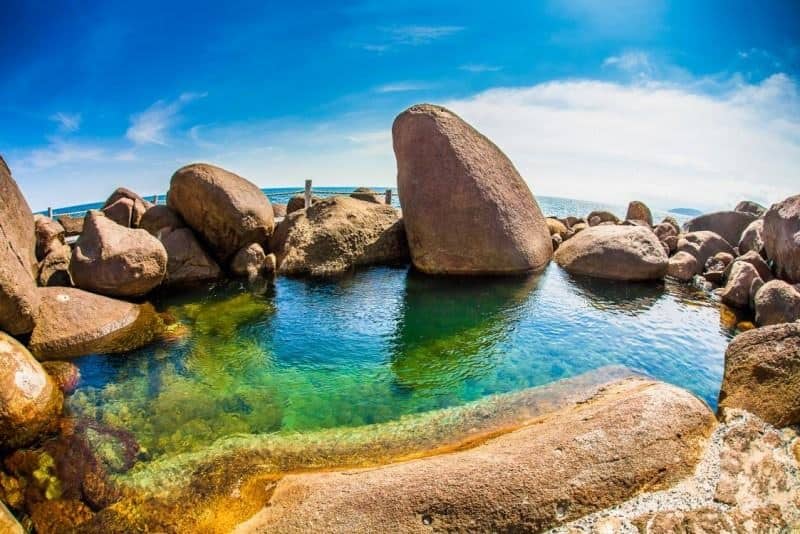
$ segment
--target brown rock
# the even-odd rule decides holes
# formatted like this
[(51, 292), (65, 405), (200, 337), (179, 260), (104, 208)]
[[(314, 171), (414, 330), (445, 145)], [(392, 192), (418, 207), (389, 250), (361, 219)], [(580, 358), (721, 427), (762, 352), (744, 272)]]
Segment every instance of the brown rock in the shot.
[(7, 334), (0, 332), (0, 448), (16, 448), (28, 445), (44, 432), (52, 429), (57, 418), (61, 413), (63, 397), (53, 381), (23, 345)]
[(76, 217), (68, 215), (61, 215), (55, 218), (62, 226), (64, 228), (66, 237), (70, 237), (80, 235), (83, 230), (84, 217)]
[(449, 110), (438, 106), (424, 104), (411, 107), (396, 118), (393, 125), (393, 144), (398, 166), (398, 188), (413, 264), (425, 273), (451, 274), (507, 274), (542, 269), (552, 257), (552, 244), (544, 218), (534, 197), (512, 163), (498, 147)]
[(101, 210), (107, 218), (124, 227), (132, 227), (132, 223), (134, 208), (134, 201), (127, 198), (120, 198), (113, 203), (105, 207)]
[(654, 227), (653, 231), (660, 240), (664, 241), (667, 237), (676, 236), (678, 235), (678, 231), (671, 224), (667, 223), (660, 223)]
[(52, 533), (73, 532), (93, 517), (94, 513), (89, 507), (80, 500), (68, 499), (60, 499), (56, 500), (47, 500), (31, 505), (31, 519), (37, 533), (47, 534)]
[(760, 278), (757, 269), (747, 262), (734, 262), (726, 284), (720, 293), (720, 297), (724, 303), (730, 306), (740, 308), (748, 308), (750, 301), (750, 292), (751, 286), (754, 280)]
[(278, 227), (269, 246), (276, 255), (279, 273), (288, 274), (307, 274), (321, 276), (344, 272), (356, 266), (400, 262), (409, 257), (403, 224), (396, 210), (390, 206), (368, 203), (347, 197), (338, 196), (324, 199), (307, 210), (290, 213)]
[(581, 223), (585, 223), (585, 221), (581, 218), (580, 218), (573, 216), (568, 216), (561, 220), (562, 223), (566, 226), (571, 229), (574, 225)]
[(763, 231), (764, 247), (767, 257), (775, 263), (775, 271), (778, 276), (794, 283), (800, 282), (800, 195), (795, 195), (773, 205), (764, 216), (764, 226)]
[[(128, 189), (122, 187), (115, 190), (108, 198), (104, 204), (102, 211), (106, 212), (107, 216), (119, 224), (135, 228), (139, 227), (141, 219), (144, 214), (153, 204), (145, 200), (136, 193)], [(116, 208), (112, 209), (111, 207), (118, 203), (121, 199), (126, 201)], [(129, 224), (122, 224), (127, 221)], [(107, 213), (108, 209), (112, 213)], [(120, 218), (119, 222), (116, 217)]]
[(664, 244), (667, 251), (670, 255), (676, 252), (678, 247), (679, 237), (677, 236), (668, 236), (660, 241)]
[(734, 251), (728, 242), (717, 234), (709, 231), (699, 231), (683, 234), (678, 241), (677, 250), (687, 252), (693, 255), (697, 259), (698, 269), (702, 269), (709, 258), (720, 252), (725, 252), (734, 256)]
[(90, 211), (86, 216), (83, 232), (76, 243), (70, 265), (71, 276), (76, 286), (94, 292), (110, 296), (131, 297), (144, 295), (159, 285), (165, 277), (167, 264), (167, 253), (163, 245), (145, 230), (126, 228), (115, 223), (98, 212)]
[(168, 203), (210, 248), (218, 260), (226, 263), (241, 248), (251, 243), (267, 243), (272, 233), (274, 226), (273, 210), (269, 200), (256, 185), (233, 173), (208, 164), (191, 164), (180, 169), (172, 176), (168, 198)]
[(738, 244), (746, 227), (758, 217), (754, 215), (737, 211), (723, 211), (702, 215), (689, 220), (684, 226), (685, 230), (689, 232), (708, 231), (716, 233), (724, 239), (730, 244)]
[(751, 201), (741, 201), (735, 206), (734, 211), (746, 213), (753, 215), (757, 217), (761, 217), (767, 212), (767, 208), (755, 202)]
[(164, 285), (172, 287), (183, 287), (213, 281), (219, 279), (222, 273), (218, 265), (203, 248), (190, 229), (185, 227), (172, 230), (163, 227), (158, 233), (161, 237), (161, 241), (167, 253), (167, 265)]
[(692, 280), (693, 277), (700, 272), (701, 268), (695, 256), (688, 252), (679, 250), (676, 254), (669, 258), (667, 270), (668, 276), (686, 282)]
[(646, 280), (663, 278), (667, 271), (668, 257), (655, 235), (648, 229), (635, 226), (597, 226), (585, 230), (568, 240), (559, 248), (555, 256), (555, 261), (570, 273), (619, 280)]
[(34, 219), (36, 242), (36, 258), (41, 261), (54, 250), (59, 248), (65, 245), (65, 231), (62, 225), (50, 218), (40, 214), (35, 214)]
[(784, 323), (751, 330), (738, 335), (729, 345), (725, 357), (725, 370), (719, 400), (719, 408), (741, 408), (754, 414), (777, 427), (781, 427), (800, 423), (800, 333), (800, 323)]
[(384, 204), (383, 199), (381, 195), (369, 188), (365, 187), (360, 187), (355, 189), (353, 193), (350, 194), (351, 197), (364, 201), (381, 204)]
[(9, 511), (1, 500), (0, 502), (0, 532), (7, 534), (25, 534), (25, 531), (13, 515)]
[(232, 273), (236, 276), (245, 277), (252, 279), (257, 277), (263, 272), (266, 259), (266, 255), (261, 245), (257, 243), (253, 243), (244, 247), (236, 254), (231, 262), (230, 268)]
[(277, 483), (267, 507), (240, 528), (241, 532), (411, 532), (430, 530), (448, 532), (539, 532), (623, 501), (646, 489), (662, 487), (691, 474), (714, 420), (706, 405), (688, 393), (672, 386), (640, 380), (628, 380), (612, 384), (603, 394), (577, 409), (565, 409), (536, 420), (534, 424), (487, 441), (471, 449), (376, 468), (287, 475)]
[(287, 214), (287, 204), (277, 204), (273, 203), (272, 205), (274, 218), (284, 218)]
[(681, 226), (680, 226), (675, 218), (671, 216), (668, 216), (663, 219), (661, 224), (668, 224), (673, 227), (675, 231), (675, 235), (679, 235), (681, 232)]
[[(290, 198), (289, 202), (287, 203), (286, 210), (287, 215), (296, 211), (305, 209), (305, 198), (304, 194), (297, 194)], [(315, 204), (321, 200), (321, 198), (316, 196), (312, 195), (311, 199), (311, 205)]]
[(54, 381), (57, 387), (61, 390), (64, 395), (71, 395), (75, 390), (80, 380), (80, 369), (74, 364), (67, 361), (45, 361), (40, 364), (47, 373)]
[(26, 334), (32, 330), (34, 318), (38, 307), (38, 295), (36, 291), (36, 280), (38, 272), (38, 266), (35, 253), (36, 241), (33, 216), (28, 205), (4, 160), (0, 156), (0, 328), (14, 335)]
[(552, 246), (554, 251), (558, 249), (563, 242), (562, 237), (558, 234), (554, 234), (551, 236)]
[(556, 234), (560, 236), (562, 240), (566, 238), (569, 232), (568, 228), (562, 222), (557, 219), (549, 217), (545, 219), (549, 232), (551, 236)]
[(780, 280), (772, 280), (762, 285), (755, 294), (754, 303), (757, 325), (762, 326), (783, 323), (788, 323), (800, 320), (800, 292), (792, 286)]
[(743, 232), (740, 240), (738, 244), (738, 249), (741, 255), (751, 251), (761, 254), (764, 246), (763, 239), (763, 233), (764, 219), (757, 219), (748, 225)]
[(38, 282), (40, 286), (59, 286), (70, 287), (73, 285), (69, 270), (72, 253), (71, 247), (63, 243), (59, 248), (51, 250), (47, 256), (39, 263), (39, 271)]
[(139, 223), (139, 227), (147, 231), (153, 236), (158, 237), (159, 232), (165, 229), (171, 230), (186, 227), (179, 215), (165, 205), (154, 205), (147, 210), (143, 215)]
[(32, 354), (41, 360), (76, 357), (87, 354), (122, 352), (135, 349), (152, 341), (159, 333), (161, 324), (151, 304), (138, 305), (101, 296), (72, 288), (54, 288), (39, 288), (42, 301), (35, 328), (30, 338), (29, 347)]
[(584, 230), (589, 227), (588, 224), (587, 224), (583, 222), (579, 222), (571, 226), (571, 228), (570, 228), (574, 234), (576, 234), (581, 231)]
[(620, 222), (618, 217), (614, 214), (607, 211), (597, 210), (591, 212), (586, 218), (589, 223), (589, 226), (596, 226), (608, 222), (615, 224)]
[(647, 205), (640, 201), (633, 201), (629, 203), (625, 219), (643, 221), (649, 226), (653, 226), (653, 221), (651, 212)]
[(755, 267), (759, 275), (764, 281), (768, 281), (773, 278), (771, 270), (761, 255), (754, 251), (750, 251), (737, 257), (732, 264), (730, 264), (729, 270), (733, 268), (733, 263), (744, 262), (748, 263)]

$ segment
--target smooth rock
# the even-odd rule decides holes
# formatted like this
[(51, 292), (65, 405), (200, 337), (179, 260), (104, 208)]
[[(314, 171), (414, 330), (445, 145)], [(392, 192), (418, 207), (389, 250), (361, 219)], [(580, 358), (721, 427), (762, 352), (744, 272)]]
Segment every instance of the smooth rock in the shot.
[(219, 261), (226, 263), (241, 248), (251, 243), (267, 243), (272, 233), (274, 226), (273, 210), (269, 200), (256, 185), (233, 173), (208, 164), (192, 164), (179, 169), (172, 177), (167, 201), (169, 207), (177, 212), (183, 219), (208, 246)]
[(767, 257), (774, 262), (776, 275), (781, 278), (794, 283), (800, 282), (800, 195), (795, 195), (773, 205), (765, 214), (763, 231), (764, 247)]
[(772, 273), (767, 263), (761, 255), (754, 251), (750, 251), (735, 258), (734, 262), (729, 266), (729, 270), (734, 266), (732, 265), (738, 262), (746, 262), (755, 267), (759, 275), (764, 281), (768, 281), (773, 278)]
[(357, 187), (354, 191), (350, 196), (359, 200), (375, 203), (382, 204), (384, 203), (382, 196), (378, 193), (369, 188), (365, 187)]
[(625, 219), (643, 221), (649, 226), (653, 226), (653, 221), (651, 212), (647, 205), (640, 201), (631, 201), (628, 206)]
[(216, 280), (221, 277), (222, 271), (216, 262), (206, 251), (188, 227), (173, 229), (162, 228), (158, 234), (167, 254), (167, 260), (166, 275), (163, 282), (165, 286), (174, 287), (183, 287)]
[(90, 211), (86, 216), (83, 232), (75, 244), (70, 265), (71, 276), (77, 287), (108, 296), (135, 297), (144, 295), (159, 285), (166, 275), (167, 263), (167, 253), (162, 243), (145, 230), (127, 228), (115, 223), (97, 211)]
[(263, 247), (257, 243), (253, 243), (244, 247), (236, 254), (231, 262), (230, 269), (233, 274), (240, 277), (255, 278), (259, 276), (264, 270), (266, 257)]
[(394, 150), (398, 167), (398, 191), (413, 263), (421, 272), (441, 274), (506, 274), (527, 272), (544, 268), (552, 257), (552, 244), (545, 220), (533, 195), (513, 164), (499, 148), (452, 112), (439, 106), (424, 104), (411, 107), (396, 118), (392, 129)]
[[(119, 187), (108, 197), (101, 210), (105, 212), (122, 199), (128, 201), (121, 204), (124, 208), (118, 207), (111, 211), (114, 216), (108, 216), (119, 224), (123, 224), (114, 218), (118, 215), (123, 222), (127, 219), (128, 223), (123, 226), (139, 227), (141, 219), (144, 214), (153, 204), (145, 200), (136, 193), (124, 187)], [(126, 212), (129, 217), (126, 217)]]
[(684, 226), (686, 232), (708, 231), (716, 233), (724, 239), (730, 244), (738, 244), (746, 227), (758, 217), (754, 215), (737, 211), (722, 211), (702, 215), (694, 218), (686, 222)]
[(680, 226), (675, 218), (671, 216), (667, 216), (661, 221), (663, 222), (659, 224), (668, 224), (673, 227), (675, 231), (675, 235), (679, 235), (681, 232), (681, 226)]
[(746, 213), (759, 217), (763, 216), (766, 212), (767, 208), (753, 201), (741, 201), (735, 206), (734, 211)]
[(667, 275), (678, 280), (686, 282), (690, 281), (701, 269), (696, 257), (687, 251), (679, 251), (669, 258), (667, 270)]
[(81, 234), (83, 230), (84, 217), (78, 217), (67, 215), (61, 215), (55, 218), (62, 226), (64, 228), (66, 237), (73, 237)]
[(668, 258), (663, 248), (653, 232), (645, 228), (634, 226), (596, 226), (583, 231), (567, 241), (559, 248), (555, 256), (555, 261), (570, 273), (619, 280), (647, 280), (663, 278), (667, 272)]
[(734, 262), (725, 286), (720, 293), (721, 300), (727, 305), (738, 308), (745, 308), (749, 307), (751, 286), (754, 280), (760, 278), (757, 269), (747, 262)]
[(545, 219), (549, 232), (551, 236), (556, 234), (560, 236), (563, 241), (569, 233), (567, 226), (563, 224), (560, 220), (553, 218), (549, 217)]
[(59, 286), (70, 287), (73, 285), (69, 269), (72, 255), (72, 250), (69, 245), (63, 244), (59, 248), (51, 250), (47, 256), (40, 262), (38, 280), (39, 285), (44, 287), (53, 286)]
[(152, 235), (158, 237), (158, 233), (166, 229), (172, 230), (186, 227), (179, 215), (167, 206), (163, 205), (154, 205), (147, 210), (143, 215), (139, 223), (139, 228), (146, 230)]
[(16, 519), (10, 512), (2, 501), (0, 501), (0, 532), (7, 534), (26, 534), (26, 532)]
[(73, 288), (54, 288), (39, 288), (41, 295), (41, 305), (35, 328), (31, 335), (29, 346), (30, 352), (40, 360), (68, 358), (86, 355), (130, 351), (151, 342), (160, 332), (161, 322), (150, 304), (139, 305), (102, 296)]
[(36, 236), (33, 215), (27, 203), (4, 160), (0, 158), (0, 328), (14, 335), (26, 334), (32, 330), (39, 303), (36, 288), (38, 265), (36, 258)]
[(579, 222), (571, 226), (571, 228), (570, 228), (574, 234), (576, 234), (581, 231), (584, 230), (589, 227), (587, 223), (583, 222)]
[(609, 222), (615, 224), (620, 222), (618, 217), (614, 214), (609, 211), (597, 210), (591, 212), (586, 218), (590, 226), (596, 226), (600, 224)]
[(800, 320), (800, 291), (791, 285), (781, 280), (772, 280), (764, 284), (755, 292), (754, 303), (756, 323), (761, 326), (783, 323), (788, 323)]
[(719, 398), (719, 408), (741, 408), (754, 414), (777, 427), (782, 427), (800, 423), (800, 338), (800, 323), (795, 322), (766, 326), (739, 334), (729, 345), (725, 357), (725, 370)]
[(128, 198), (120, 198), (113, 203), (105, 207), (100, 211), (109, 219), (122, 226), (132, 228), (132, 223), (134, 211), (134, 201)]
[[(305, 194), (298, 194), (291, 197), (287, 204), (286, 209), (286, 215), (301, 210), (305, 209)], [(316, 196), (312, 195), (310, 201), (312, 205), (321, 200), (321, 198)]]
[(42, 367), (18, 341), (4, 332), (0, 332), (0, 449), (22, 447), (30, 444), (43, 433), (52, 429), (57, 418), (62, 412), (63, 396), (54, 382)]
[(37, 260), (41, 261), (55, 249), (57, 249), (65, 245), (65, 231), (62, 225), (56, 221), (40, 214), (34, 214), (34, 221), (36, 240), (36, 256)]
[(342, 196), (323, 199), (308, 209), (290, 213), (277, 228), (269, 247), (275, 253), (279, 272), (285, 274), (308, 274), (319, 276), (341, 273), (357, 266), (400, 262), (408, 258), (408, 250), (402, 220), (395, 209), (386, 205), (369, 203)]
[(748, 225), (743, 232), (740, 240), (738, 244), (738, 249), (741, 255), (751, 251), (761, 254), (764, 246), (763, 235), (764, 219), (757, 219)]
[(735, 256), (735, 252), (729, 243), (723, 238), (714, 232), (708, 231), (700, 231), (683, 234), (679, 239), (677, 245), (677, 250), (687, 252), (693, 255), (697, 259), (698, 269), (702, 269), (709, 258), (720, 252), (725, 252)]

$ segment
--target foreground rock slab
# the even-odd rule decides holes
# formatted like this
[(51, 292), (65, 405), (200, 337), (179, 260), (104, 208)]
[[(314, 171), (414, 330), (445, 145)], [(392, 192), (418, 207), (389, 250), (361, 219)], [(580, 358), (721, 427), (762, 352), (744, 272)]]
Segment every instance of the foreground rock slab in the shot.
[(33, 216), (29, 207), (4, 160), (0, 156), (0, 328), (14, 335), (26, 334), (32, 330), (39, 303), (36, 288), (38, 269), (35, 252), (36, 242)]
[(642, 491), (667, 486), (691, 473), (715, 421), (707, 406), (687, 392), (669, 385), (638, 379), (615, 382), (590, 402), (547, 415), (516, 431), (497, 437), (469, 450), (400, 463), (379, 468), (286, 476), (277, 483), (267, 507), (239, 528), (237, 532), (299, 532), (303, 531), (348, 532), (487, 531), (541, 531), (627, 499)]
[(552, 244), (545, 220), (534, 197), (512, 163), (500, 149), (456, 115), (445, 108), (425, 104), (411, 107), (395, 119), (392, 131), (398, 170), (398, 190), (413, 263), (421, 271), (434, 274), (502, 274), (526, 272), (543, 268), (552, 257)]
[(77, 289), (53, 287), (39, 289), (41, 296), (40, 312), (30, 339), (29, 346), (32, 354), (41, 360), (76, 357), (87, 354), (120, 352), (135, 349), (152, 341), (159, 333), (160, 321), (150, 304), (138, 305), (105, 297)]
[(667, 272), (668, 258), (663, 247), (654, 233), (646, 228), (635, 226), (601, 225), (586, 229), (565, 242), (556, 252), (555, 261), (570, 273), (616, 280), (649, 280), (663, 278)]

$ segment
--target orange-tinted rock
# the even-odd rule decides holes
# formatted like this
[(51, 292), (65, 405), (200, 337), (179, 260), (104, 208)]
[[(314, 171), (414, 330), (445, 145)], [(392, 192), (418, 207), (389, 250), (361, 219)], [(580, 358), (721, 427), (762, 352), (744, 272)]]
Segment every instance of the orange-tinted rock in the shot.
[(551, 236), (555, 235), (559, 235), (562, 241), (567, 238), (570, 233), (566, 225), (559, 220), (554, 218), (549, 217), (545, 219), (549, 232)]
[(34, 504), (31, 508), (31, 518), (37, 533), (46, 534), (57, 534), (63, 532), (71, 532), (89, 520), (94, 516), (94, 512), (81, 501), (73, 499), (60, 499), (58, 500), (47, 500)]
[(80, 369), (74, 364), (67, 361), (43, 361), (42, 366), (51, 377), (59, 389), (66, 395), (68, 395), (74, 392), (80, 380)]
[[(286, 215), (301, 210), (305, 209), (305, 198), (304, 194), (298, 194), (291, 197), (288, 202), (286, 206)], [(321, 198), (316, 196), (312, 195), (311, 199), (311, 205), (321, 200)]]
[(61, 224), (65, 231), (65, 236), (70, 237), (80, 235), (83, 230), (84, 217), (78, 217), (67, 215), (62, 215), (55, 218)]
[(628, 220), (636, 220), (645, 222), (650, 226), (654, 225), (651, 212), (647, 205), (640, 201), (633, 201), (629, 203), (625, 219)]
[(624, 280), (647, 280), (663, 278), (667, 272), (668, 258), (663, 247), (653, 232), (646, 228), (635, 226), (601, 225), (586, 229), (565, 242), (560, 246), (555, 255), (555, 261), (570, 273), (609, 279)]
[(7, 534), (25, 534), (25, 531), (13, 515), (9, 511), (1, 500), (0, 502), (0, 532)]
[(121, 352), (135, 349), (152, 341), (160, 332), (161, 323), (150, 304), (139, 305), (105, 297), (77, 289), (75, 288), (39, 288), (41, 295), (41, 306), (36, 325), (29, 343), (30, 350), (39, 360), (75, 357), (87, 354)]
[(29, 444), (42, 434), (52, 428), (62, 409), (63, 396), (54, 382), (23, 345), (7, 334), (0, 332), (0, 448), (18, 448)]
[(753, 214), (737, 211), (721, 211), (707, 214), (696, 217), (685, 223), (684, 227), (687, 232), (709, 231), (717, 234), (731, 244), (735, 245), (739, 243), (743, 232), (757, 217)]
[(764, 217), (763, 237), (766, 254), (775, 264), (775, 271), (777, 275), (793, 283), (800, 283), (800, 195), (795, 195), (773, 205), (767, 212)]
[(456, 115), (445, 108), (425, 104), (411, 107), (396, 118), (393, 125), (393, 141), (398, 169), (398, 189), (413, 264), (422, 272), (444, 274), (504, 274), (526, 272), (544, 268), (552, 256), (552, 244), (545, 220), (533, 195), (511, 162), (499, 148)]
[(191, 164), (180, 169), (172, 176), (168, 198), (168, 206), (179, 214), (187, 225), (193, 229), (205, 242), (219, 261), (226, 263), (241, 248), (251, 243), (267, 243), (273, 231), (274, 219), (272, 207), (268, 198), (256, 185), (233, 173), (208, 164)]
[(70, 271), (75, 285), (86, 290), (110, 296), (129, 297), (142, 296), (161, 284), (166, 274), (167, 262), (167, 254), (163, 245), (145, 230), (127, 228), (115, 223), (100, 213), (91, 210), (86, 216), (83, 232), (76, 243), (71, 260)]
[(26, 334), (32, 330), (39, 303), (36, 288), (38, 269), (35, 252), (36, 240), (33, 216), (29, 207), (4, 160), (0, 158), (0, 328), (14, 335)]

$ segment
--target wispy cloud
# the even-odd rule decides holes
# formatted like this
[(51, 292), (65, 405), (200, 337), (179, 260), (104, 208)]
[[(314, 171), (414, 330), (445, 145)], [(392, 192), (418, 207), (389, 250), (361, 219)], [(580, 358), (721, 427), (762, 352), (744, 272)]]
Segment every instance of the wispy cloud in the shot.
[(185, 105), (197, 99), (205, 97), (207, 93), (183, 93), (177, 100), (171, 101), (159, 100), (142, 112), (132, 115), (130, 121), (130, 126), (125, 134), (129, 140), (138, 145), (150, 144), (167, 145), (166, 135), (169, 129), (175, 122), (179, 113)]
[(603, 67), (612, 67), (633, 75), (644, 77), (650, 77), (654, 72), (653, 64), (648, 54), (642, 51), (629, 51), (618, 55), (614, 55), (605, 59), (603, 63)]
[(82, 117), (80, 113), (58, 112), (50, 116), (50, 120), (56, 122), (59, 126), (60, 131), (67, 133), (77, 131), (80, 127)]
[(365, 50), (379, 53), (384, 52), (394, 47), (401, 46), (417, 46), (426, 45), (438, 40), (454, 35), (466, 29), (462, 26), (448, 25), (433, 26), (415, 25), (409, 25), (407, 26), (401, 26), (383, 27), (379, 28), (381, 35), (375, 41), (359, 45)]
[(51, 139), (47, 146), (32, 150), (22, 163), (36, 169), (46, 169), (70, 163), (92, 161), (99, 161), (104, 157), (106, 152), (104, 148), (96, 146), (67, 142), (60, 139)]
[(424, 90), (430, 88), (431, 84), (422, 82), (408, 81), (403, 81), (401, 82), (397, 82), (381, 85), (375, 88), (375, 92), (380, 93), (391, 93), (408, 92)]
[(502, 70), (503, 67), (499, 66), (492, 65), (486, 64), (467, 64), (459, 66), (459, 69), (463, 71), (474, 73), (495, 72)]

